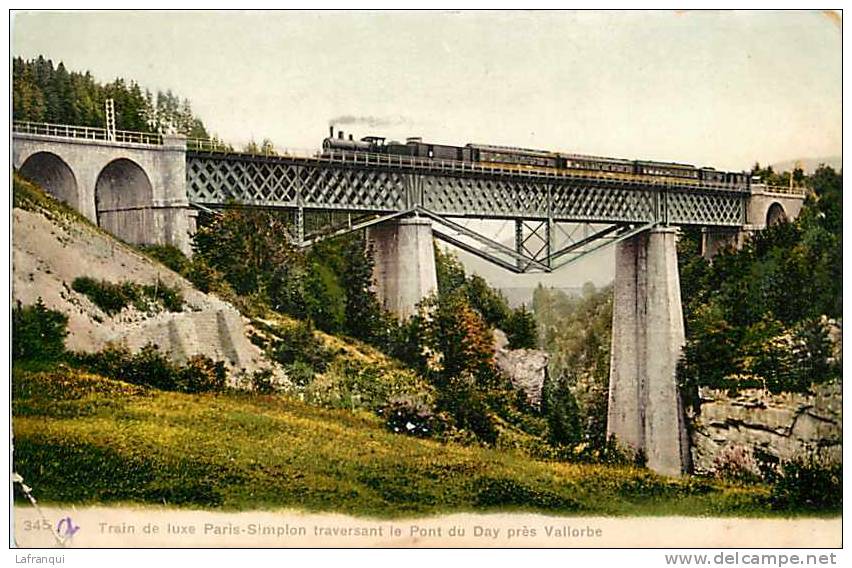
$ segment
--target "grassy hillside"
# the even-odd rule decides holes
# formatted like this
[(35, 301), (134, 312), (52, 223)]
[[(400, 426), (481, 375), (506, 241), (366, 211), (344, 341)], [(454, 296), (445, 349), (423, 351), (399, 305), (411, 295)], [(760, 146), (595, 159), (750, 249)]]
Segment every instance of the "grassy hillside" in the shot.
[(292, 508), (385, 517), (472, 510), (517, 509), (561, 513), (607, 514), (766, 515), (766, 491), (758, 486), (746, 488), (694, 479), (670, 480), (640, 469), (538, 462), (510, 453), (416, 439), (388, 432), (372, 414), (322, 409), (280, 396), (263, 396), (240, 393), (190, 395), (154, 390), (67, 369), (40, 371), (17, 368), (13, 380), (14, 465), (42, 502), (83, 503), (129, 502), (222, 508), (230, 510)]
[[(442, 436), (446, 443), (391, 433), (386, 411), (393, 400), (402, 398), (433, 408), (437, 389), (428, 379), (365, 343), (313, 331), (288, 316), (267, 313), (252, 316), (252, 341), (287, 369), (292, 384), (277, 394), (225, 390), (200, 394), (169, 392), (149, 387), (163, 370), (178, 372), (152, 359), (119, 361), (115, 352), (98, 355), (111, 364), (100, 368), (65, 350), (63, 334), (57, 334), (54, 357), (49, 360), (38, 350), (15, 361), (12, 380), (13, 401), (14, 465), (41, 503), (107, 504), (130, 503), (240, 510), (292, 508), (379, 517), (412, 516), (464, 511), (523, 510), (561, 514), (758, 516), (799, 513), (773, 499), (774, 489), (761, 485), (743, 486), (697, 478), (666, 479), (641, 468), (547, 462), (530, 456), (557, 456), (537, 450), (539, 416), (523, 415), (507, 404), (503, 414), (487, 414), (496, 424), (497, 438), (488, 450), (462, 429), (448, 429)], [(15, 177), (14, 206), (43, 214), (58, 228), (73, 229), (85, 219)], [(32, 321), (30, 327), (17, 325), (14, 346), (38, 347), (48, 339)], [(55, 265), (43, 271), (54, 276), (56, 290), (78, 273), (61, 278)], [(83, 371), (93, 369), (139, 383), (132, 384)], [(579, 459), (578, 446), (562, 448), (564, 458)], [(110, 250), (134, 253), (129, 246), (118, 244)], [(33, 242), (33, 250), (40, 251), (46, 238)], [(103, 265), (88, 271), (102, 278)], [(80, 263), (88, 258), (81, 252), (74, 257)], [(203, 296), (188, 286), (183, 292)], [(468, 401), (458, 406), (469, 411)]]

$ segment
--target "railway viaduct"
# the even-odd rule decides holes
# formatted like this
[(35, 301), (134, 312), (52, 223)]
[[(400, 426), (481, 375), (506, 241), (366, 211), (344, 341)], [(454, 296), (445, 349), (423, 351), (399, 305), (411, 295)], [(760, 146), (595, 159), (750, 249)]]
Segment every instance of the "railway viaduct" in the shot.
[[(285, 237), (304, 247), (323, 238), (365, 228), (374, 253), (376, 294), (386, 307), (402, 318), (412, 314), (418, 302), (437, 288), (432, 242), (435, 237), (517, 273), (556, 270), (609, 245), (616, 246), (608, 431), (622, 442), (645, 452), (649, 468), (666, 475), (679, 475), (689, 468), (689, 450), (683, 412), (675, 380), (675, 367), (685, 339), (676, 252), (677, 227), (702, 226), (704, 253), (710, 256), (724, 244), (739, 244), (747, 233), (800, 213), (804, 195), (781, 188), (754, 185), (749, 192), (740, 187), (607, 178), (574, 172), (549, 172), (487, 167), (468, 163), (351, 154), (262, 156), (225, 152), (207, 142), (170, 136), (48, 124), (15, 123), (12, 150), (14, 168), (106, 230), (127, 242), (139, 244), (172, 244), (188, 254), (197, 213), (232, 206), (274, 207), (293, 213), (293, 231)], [(514, 244), (508, 245), (470, 226), (471, 220), (514, 224)], [(330, 221), (312, 234), (309, 218), (320, 215)]]

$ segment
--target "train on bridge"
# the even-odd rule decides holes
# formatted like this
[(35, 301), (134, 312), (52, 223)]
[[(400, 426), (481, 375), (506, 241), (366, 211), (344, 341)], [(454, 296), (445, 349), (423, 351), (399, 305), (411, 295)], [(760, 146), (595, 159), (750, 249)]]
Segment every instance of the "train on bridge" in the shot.
[(464, 147), (423, 142), (421, 138), (411, 137), (405, 143), (390, 141), (378, 136), (367, 136), (357, 140), (350, 134), (347, 139), (341, 130), (334, 136), (334, 127), (330, 126), (329, 136), (323, 140), (323, 151), (327, 155), (333, 152), (352, 152), (426, 159), (477, 163), (485, 166), (521, 168), (533, 170), (569, 170), (622, 179), (637, 176), (650, 176), (683, 184), (725, 184), (744, 190), (749, 189), (750, 175), (744, 172), (729, 172), (719, 171), (711, 167), (698, 167), (688, 164), (640, 160), (632, 160), (504, 146), (468, 143)]

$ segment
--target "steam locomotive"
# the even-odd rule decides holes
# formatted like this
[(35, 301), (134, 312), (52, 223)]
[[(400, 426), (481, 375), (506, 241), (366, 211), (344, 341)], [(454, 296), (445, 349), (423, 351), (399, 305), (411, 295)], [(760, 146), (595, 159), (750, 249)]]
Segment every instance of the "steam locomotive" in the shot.
[(410, 137), (404, 144), (396, 141), (386, 141), (384, 137), (368, 136), (356, 141), (351, 134), (346, 139), (340, 130), (335, 138), (333, 125), (328, 137), (323, 140), (323, 152), (349, 152), (391, 155), (425, 159), (473, 162), (488, 166), (536, 169), (575, 170), (595, 173), (609, 177), (637, 176), (653, 176), (683, 183), (702, 183), (725, 184), (740, 187), (747, 187), (751, 178), (747, 173), (725, 172), (709, 167), (698, 168), (688, 164), (639, 160), (631, 160), (576, 154), (562, 153), (514, 147), (469, 143), (464, 146), (458, 146), (424, 143), (420, 137)]

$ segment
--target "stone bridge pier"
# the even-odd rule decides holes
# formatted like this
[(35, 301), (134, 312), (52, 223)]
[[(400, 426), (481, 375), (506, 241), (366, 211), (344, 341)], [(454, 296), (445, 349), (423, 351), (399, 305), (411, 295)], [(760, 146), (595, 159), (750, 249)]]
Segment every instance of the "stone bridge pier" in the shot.
[(676, 249), (676, 228), (656, 228), (638, 234), (617, 244), (616, 249), (610, 378), (607, 432), (617, 438), (618, 442), (644, 454), (649, 468), (664, 475), (677, 476), (689, 470), (689, 446), (682, 403), (676, 381), (676, 367), (685, 339)]
[(401, 319), (405, 319), (416, 313), (416, 306), (424, 298), (437, 291), (437, 281), (431, 221), (422, 217), (408, 217), (382, 223), (367, 229), (367, 245), (371, 249), (374, 261), (373, 278), (376, 295), (383, 307)]
[(98, 226), (127, 242), (135, 244), (170, 244), (189, 254), (193, 218), (186, 195), (186, 142), (184, 137), (163, 135), (161, 144), (98, 140), (15, 132), (13, 140), (13, 165), (22, 175), (38, 184), (52, 195), (75, 209)]

